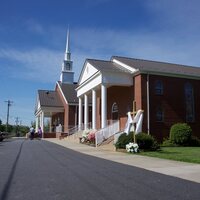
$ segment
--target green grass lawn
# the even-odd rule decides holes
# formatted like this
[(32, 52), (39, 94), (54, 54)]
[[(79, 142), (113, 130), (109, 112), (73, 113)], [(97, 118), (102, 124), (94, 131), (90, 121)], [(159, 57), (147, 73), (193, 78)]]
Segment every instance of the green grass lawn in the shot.
[(200, 165), (200, 147), (161, 147), (161, 149), (157, 151), (141, 152), (140, 155), (155, 157), (167, 159), (179, 161), (194, 163), (199, 163)]

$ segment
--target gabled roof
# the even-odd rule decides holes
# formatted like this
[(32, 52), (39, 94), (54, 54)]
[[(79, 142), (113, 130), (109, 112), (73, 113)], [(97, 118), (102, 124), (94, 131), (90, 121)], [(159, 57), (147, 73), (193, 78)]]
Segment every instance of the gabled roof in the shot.
[(120, 61), (119, 62), (124, 64), (128, 66), (134, 68), (132, 69), (137, 69), (141, 72), (164, 73), (169, 74), (183, 75), (188, 76), (200, 77), (200, 67), (196, 67), (184, 65), (162, 62), (146, 60), (131, 58), (122, 57), (118, 56), (114, 56), (110, 59), (113, 61), (114, 60)]
[(66, 100), (67, 100), (68, 104), (74, 103), (78, 103), (77, 92), (76, 94), (75, 88), (77, 87), (77, 83), (71, 84), (67, 83), (63, 83), (59, 82), (57, 83), (59, 84), (64, 95)]
[[(118, 64), (111, 61), (100, 60), (94, 59), (86, 59), (86, 60), (83, 67), (79, 77), (78, 83), (79, 85), (86, 80), (92, 76), (99, 72), (107, 72), (124, 73), (131, 73), (131, 71)], [(87, 67), (89, 64), (90, 66), (90, 72), (88, 72)], [(92, 65), (92, 69), (91, 67)]]
[(38, 90), (38, 95), (40, 103), (40, 106), (51, 107), (63, 107), (62, 101), (60, 99), (56, 91), (44, 90)]
[(87, 61), (97, 69), (100, 71), (109, 71), (113, 72), (112, 71), (116, 72), (116, 71), (125, 73), (129, 73), (131, 72), (127, 69), (118, 64), (111, 61), (99, 60), (91, 59), (87, 59)]

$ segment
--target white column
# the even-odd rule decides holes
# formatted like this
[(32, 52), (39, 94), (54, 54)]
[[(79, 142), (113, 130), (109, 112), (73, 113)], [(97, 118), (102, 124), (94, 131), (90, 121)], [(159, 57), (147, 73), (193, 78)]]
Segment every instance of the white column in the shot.
[(107, 90), (106, 86), (102, 84), (101, 87), (101, 128), (105, 128), (106, 127), (107, 119)]
[(92, 129), (96, 129), (96, 91), (94, 90), (92, 90)]
[(38, 127), (39, 123), (38, 125), (39, 119), (38, 115), (36, 118), (36, 126), (35, 129), (37, 133), (38, 131)]
[(51, 134), (52, 130), (52, 114), (51, 112), (51, 116), (49, 120), (50, 120), (49, 123), (50, 121), (49, 127), (49, 131)]
[(78, 117), (79, 130), (81, 130), (82, 120), (82, 99), (83, 98), (79, 97), (79, 119)]
[(86, 130), (88, 127), (88, 97), (85, 93), (84, 98), (84, 129)]
[(42, 130), (43, 133), (44, 131), (44, 112), (41, 112), (40, 117), (40, 126)]
[(40, 117), (39, 123), (39, 127), (43, 126), (42, 125), (42, 114), (40, 112), (39, 119)]

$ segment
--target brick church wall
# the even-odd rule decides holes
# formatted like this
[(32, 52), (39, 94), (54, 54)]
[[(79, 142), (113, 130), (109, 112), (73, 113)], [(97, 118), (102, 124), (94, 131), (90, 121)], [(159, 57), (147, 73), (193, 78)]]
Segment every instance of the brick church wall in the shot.
[[(187, 123), (193, 128), (193, 134), (200, 137), (199, 133), (200, 127), (199, 123), (197, 123), (200, 119), (199, 115), (200, 111), (200, 107), (198, 102), (200, 102), (200, 94), (199, 85), (200, 81), (196, 80), (190, 80), (182, 78), (159, 76), (151, 75), (149, 79), (150, 95), (150, 133), (156, 137), (161, 142), (163, 138), (167, 138), (169, 135), (170, 129), (173, 124), (180, 122), (186, 122), (185, 99), (184, 86), (186, 82), (190, 82), (192, 84), (194, 93), (195, 113), (195, 121), (191, 123)], [(163, 95), (155, 95), (155, 84), (156, 80), (161, 80), (163, 83)], [(164, 113), (164, 118), (162, 122), (158, 122), (156, 119), (156, 110), (157, 106), (162, 106)]]
[(127, 119), (127, 113), (128, 111), (132, 111), (133, 107), (132, 109), (133, 101), (132, 103), (133, 93), (133, 89), (132, 87), (118, 86), (114, 86), (107, 89), (107, 119), (109, 120), (113, 120), (112, 117), (112, 107), (114, 103), (116, 103), (118, 107), (118, 117), (120, 121), (120, 129), (123, 130), (125, 126)]

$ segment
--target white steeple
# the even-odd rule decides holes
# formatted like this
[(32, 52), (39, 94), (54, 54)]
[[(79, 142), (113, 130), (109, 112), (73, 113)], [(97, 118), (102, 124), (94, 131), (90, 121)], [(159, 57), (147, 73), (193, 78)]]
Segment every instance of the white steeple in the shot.
[(70, 61), (71, 59), (70, 46), (69, 39), (70, 41), (70, 34), (69, 27), (67, 33), (66, 47), (65, 55), (64, 60)]
[(69, 27), (67, 33), (66, 48), (64, 58), (62, 66), (62, 69), (60, 77), (60, 81), (63, 83), (73, 83), (74, 79), (74, 71), (73, 73), (72, 68), (73, 62), (71, 61), (70, 44), (70, 34)]

